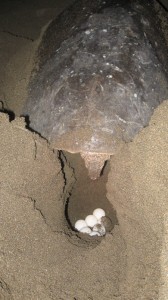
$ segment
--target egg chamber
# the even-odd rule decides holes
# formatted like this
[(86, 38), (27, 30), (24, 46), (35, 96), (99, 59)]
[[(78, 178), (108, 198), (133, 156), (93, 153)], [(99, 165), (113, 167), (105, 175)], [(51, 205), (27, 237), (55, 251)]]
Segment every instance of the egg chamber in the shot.
[[(102, 208), (110, 219), (112, 221), (113, 227), (118, 223), (115, 210), (112, 205), (109, 201), (106, 196), (106, 185), (110, 169), (109, 162), (107, 161), (102, 172), (100, 177), (96, 180), (90, 179), (88, 175), (88, 171), (85, 166), (84, 161), (79, 154), (72, 154), (68, 152), (60, 152), (60, 159), (62, 162), (62, 166), (64, 174), (64, 178), (71, 177), (73, 182), (72, 185), (69, 181), (70, 190), (69, 194), (65, 193), (65, 197), (64, 201), (65, 205), (65, 217), (68, 225), (67, 227), (71, 236), (75, 234), (75, 235), (80, 236), (81, 239), (87, 239), (88, 235), (77, 232), (74, 228), (75, 222), (80, 219), (85, 219), (87, 215), (92, 214), (94, 209), (98, 208)], [(69, 176), (69, 172), (67, 169), (67, 163), (73, 171), (73, 176)], [(68, 185), (68, 180), (66, 178), (65, 183), (66, 181)], [(93, 238), (96, 239), (96, 237)]]

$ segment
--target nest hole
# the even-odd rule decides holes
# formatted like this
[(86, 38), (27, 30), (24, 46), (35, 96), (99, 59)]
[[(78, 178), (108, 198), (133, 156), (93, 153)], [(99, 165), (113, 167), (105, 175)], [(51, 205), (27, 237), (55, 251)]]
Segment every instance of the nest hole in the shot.
[(66, 160), (73, 169), (74, 171), (74, 175), (76, 180), (70, 193), (65, 203), (65, 217), (67, 225), (69, 232), (68, 236), (69, 236), (72, 243), (72, 239), (76, 242), (82, 241), (86, 241), (91, 242), (100, 241), (104, 237), (91, 236), (91, 237), (87, 234), (79, 233), (75, 228), (75, 222), (80, 219), (85, 219), (87, 215), (92, 214), (94, 209), (98, 208), (102, 208), (105, 212), (107, 217), (111, 219), (112, 225), (112, 229), (106, 234), (111, 234), (114, 226), (118, 224), (116, 213), (112, 205), (109, 201), (106, 196), (106, 184), (108, 179), (108, 175), (110, 168), (110, 163), (106, 161), (106, 164), (100, 177), (96, 180), (91, 180), (88, 175), (88, 171), (85, 166), (84, 161), (79, 154), (72, 154), (68, 152), (63, 152), (63, 154), (66, 158)]

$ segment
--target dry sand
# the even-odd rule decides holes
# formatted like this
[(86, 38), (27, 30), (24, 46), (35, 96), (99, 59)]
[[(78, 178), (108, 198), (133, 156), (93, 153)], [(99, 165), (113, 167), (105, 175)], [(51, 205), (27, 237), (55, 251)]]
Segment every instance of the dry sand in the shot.
[[(125, 289), (125, 299), (168, 299), (167, 278), (163, 276), (168, 270), (166, 248), (168, 251), (168, 245), (164, 236), (167, 235), (168, 189), (168, 101), (166, 101), (156, 110), (150, 122), (150, 126), (146, 128), (135, 138), (134, 142), (124, 146), (121, 152), (111, 160), (111, 170), (107, 187), (108, 192), (108, 196), (117, 211), (117, 215), (122, 233), (127, 245), (127, 274), (124, 287)], [(164, 298), (163, 295), (163, 288), (166, 293)]]
[[(150, 300), (168, 300), (168, 257), (168, 122), (168, 101), (162, 104), (155, 112), (149, 127), (142, 130), (132, 143), (125, 145), (116, 156), (112, 157), (105, 169), (102, 177), (95, 184), (88, 178), (84, 163), (78, 155), (62, 154), (53, 151), (45, 140), (26, 129), (24, 119), (18, 117), (10, 123), (7, 114), (0, 113), (0, 299), (29, 300), (46, 300), (50, 299), (67, 300)], [(0, 51), (0, 98), (6, 109), (13, 111), (19, 116), (26, 96), (26, 90), (34, 60), (34, 56), (43, 32), (50, 21), (65, 6), (72, 1), (46, 1), (35, 2), (8, 1), (1, 4), (0, 33), (1, 46)], [(111, 233), (102, 238), (88, 238), (77, 234), (72, 230), (75, 220), (89, 213), (97, 206), (102, 206), (113, 220), (114, 227)]]

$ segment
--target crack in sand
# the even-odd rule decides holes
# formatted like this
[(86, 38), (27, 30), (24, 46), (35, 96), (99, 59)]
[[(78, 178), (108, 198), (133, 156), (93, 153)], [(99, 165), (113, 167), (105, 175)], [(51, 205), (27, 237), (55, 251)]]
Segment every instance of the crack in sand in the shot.
[(6, 30), (2, 30), (1, 32), (14, 36), (14, 37), (23, 39), (28, 40), (32, 42), (34, 42), (34, 39), (33, 39), (29, 37), (14, 33)]

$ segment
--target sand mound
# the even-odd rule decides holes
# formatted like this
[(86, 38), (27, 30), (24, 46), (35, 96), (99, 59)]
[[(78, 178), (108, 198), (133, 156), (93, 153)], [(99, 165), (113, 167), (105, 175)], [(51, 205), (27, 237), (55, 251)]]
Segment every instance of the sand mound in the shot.
[[(134, 142), (124, 146), (120, 153), (111, 159), (111, 169), (107, 186), (109, 199), (116, 209), (119, 225), (98, 244), (84, 244), (71, 242), (71, 238), (65, 229), (68, 225), (64, 212), (65, 207), (64, 198), (65, 183), (61, 169), (60, 162), (45, 140), (27, 130), (23, 119), (19, 118), (10, 123), (6, 114), (0, 114), (0, 138), (1, 142), (0, 163), (0, 180), (1, 184), (0, 195), (0, 204), (1, 276), (0, 282), (2, 299), (62, 299), (66, 300), (81, 299), (166, 299), (167, 291), (166, 271), (168, 263), (167, 258), (167, 250), (168, 182), (168, 124), (167, 120), (168, 102), (164, 102), (156, 111), (151, 121), (150, 126), (141, 131)], [(72, 177), (71, 172), (66, 175)]]
[(10, 123), (6, 115), (1, 113), (0, 124), (0, 138), (1, 142), (0, 161), (1, 165), (0, 172), (0, 180), (1, 184), (0, 195), (0, 226), (1, 254), (0, 283), (2, 299), (62, 299), (66, 300), (79, 299), (83, 300), (88, 299), (112, 299), (119, 296), (119, 283), (123, 276), (124, 272), (121, 272), (125, 265), (124, 252), (125, 248), (118, 225), (116, 226), (112, 234), (110, 234), (97, 245), (90, 247), (90, 244), (84, 246), (80, 243), (73, 244), (66, 232), (65, 228), (64, 201), (63, 196), (64, 182), (60, 164), (56, 156), (49, 147), (46, 141), (25, 129), (25, 125), (23, 119), (18, 118)]
[[(168, 247), (166, 239), (168, 208), (168, 118), (168, 102), (164, 102), (155, 112), (150, 122), (150, 126), (141, 131), (132, 143), (125, 145), (120, 153), (112, 158), (111, 163), (111, 170), (107, 187), (108, 191), (108, 196), (117, 211), (117, 215), (122, 232), (127, 245), (127, 274), (124, 286), (125, 292), (123, 292), (125, 299), (168, 299), (164, 293), (168, 292), (166, 288), (167, 282), (167, 278), (165, 277), (166, 263), (168, 268), (168, 263), (165, 251)], [(160, 298), (159, 297), (159, 285), (160, 287)]]

